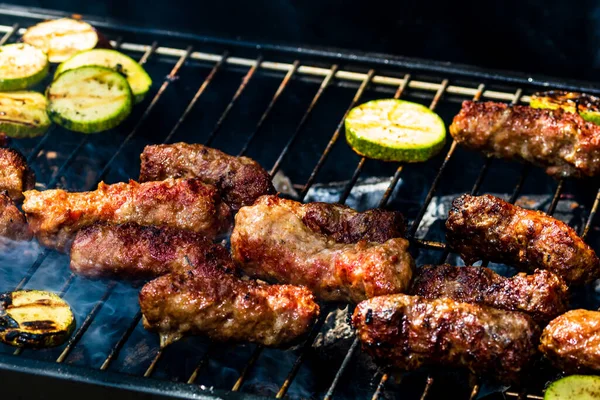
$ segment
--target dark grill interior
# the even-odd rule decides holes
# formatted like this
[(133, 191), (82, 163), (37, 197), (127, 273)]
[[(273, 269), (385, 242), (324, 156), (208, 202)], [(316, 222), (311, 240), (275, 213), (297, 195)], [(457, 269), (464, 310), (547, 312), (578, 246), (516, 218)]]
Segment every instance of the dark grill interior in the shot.
[[(529, 93), (545, 88), (573, 88), (597, 94), (600, 90), (578, 83), (544, 80), (396, 58), (334, 51), (245, 44), (138, 29), (113, 22), (89, 20), (112, 40), (115, 47), (143, 62), (154, 81), (152, 91), (126, 122), (112, 131), (97, 135), (80, 135), (55, 126), (43, 137), (12, 142), (12, 146), (22, 151), (37, 174), (38, 190), (56, 187), (79, 191), (93, 189), (100, 180), (111, 183), (139, 176), (139, 155), (145, 144), (182, 141), (204, 143), (231, 153), (253, 157), (282, 182), (286, 176), (292, 184), (286, 194), (301, 200), (321, 200), (345, 202), (360, 209), (379, 205), (402, 211), (409, 221), (417, 264), (460, 261), (445, 249), (442, 226), (450, 199), (463, 192), (499, 194), (513, 202), (547, 211), (575, 226), (590, 242), (597, 243), (597, 232), (592, 223), (600, 199), (595, 182), (554, 181), (538, 169), (499, 160), (491, 160), (454, 146), (450, 139), (442, 154), (425, 164), (403, 165), (361, 159), (344, 143), (343, 115), (353, 106), (372, 99), (395, 96), (429, 105), (449, 123), (464, 100), (473, 98), (527, 103)], [(347, 307), (327, 306), (307, 341), (289, 350), (268, 349), (246, 344), (217, 344), (203, 338), (188, 338), (160, 352), (157, 337), (141, 327), (136, 287), (114, 282), (84, 280), (69, 273), (67, 257), (30, 243), (5, 253), (0, 257), (0, 291), (29, 288), (57, 291), (70, 303), (77, 317), (77, 329), (68, 344), (52, 349), (22, 351), (0, 344), (0, 368), (98, 383), (140, 391), (190, 398), (200, 394), (226, 397), (237, 391), (245, 396), (304, 398), (429, 398), (444, 397), (451, 391), (458, 398), (507, 395), (541, 399), (543, 385), (557, 374), (542, 363), (539, 377), (520, 388), (499, 387), (457, 371), (422, 371), (401, 375), (387, 375), (362, 355), (346, 321)], [(1, 44), (17, 41), (23, 28), (58, 14), (38, 10), (26, 16), (22, 9), (3, 7), (0, 11)], [(574, 294), (574, 305), (599, 306), (592, 288)], [(498, 272), (511, 273), (507, 267), (492, 265)]]

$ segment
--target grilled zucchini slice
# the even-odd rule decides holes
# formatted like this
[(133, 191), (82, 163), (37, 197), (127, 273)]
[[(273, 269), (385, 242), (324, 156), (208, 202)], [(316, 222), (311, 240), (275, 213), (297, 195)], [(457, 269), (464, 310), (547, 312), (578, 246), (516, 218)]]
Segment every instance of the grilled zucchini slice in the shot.
[(51, 123), (46, 111), (47, 105), (47, 98), (40, 93), (28, 91), (19, 91), (17, 92), (0, 92), (0, 131), (13, 138), (22, 138), (39, 136), (46, 132)]
[(48, 114), (51, 120), (68, 129), (84, 133), (95, 133), (113, 128), (121, 123), (131, 112), (133, 101), (133, 97), (127, 80), (119, 73), (106, 67), (90, 66), (86, 66), (66, 71), (59, 75), (47, 89), (48, 105)]
[(113, 69), (125, 76), (134, 96), (134, 102), (137, 103), (141, 102), (150, 89), (152, 82), (151, 78), (140, 64), (128, 56), (115, 50), (107, 49), (93, 49), (76, 55), (59, 65), (55, 74), (55, 78), (65, 71), (84, 66), (94, 65), (95, 66), (101, 66)]
[(583, 93), (560, 91), (550, 91), (546, 92), (536, 93), (530, 98), (530, 107), (537, 108), (556, 109), (561, 108), (568, 112), (579, 113), (584, 120), (600, 125), (600, 98)]
[(600, 376), (582, 375), (572, 375), (558, 380), (554, 382), (547, 388), (544, 396), (544, 400), (600, 400)]
[(0, 90), (4, 91), (19, 90), (30, 87), (38, 83), (47, 76), (49, 69), (49, 65), (48, 58), (44, 52), (38, 48), (25, 43), (17, 43), (6, 45), (0, 47)]
[(24, 42), (39, 48), (47, 54), (50, 62), (55, 63), (63, 62), (79, 52), (95, 48), (99, 40), (98, 32), (89, 24), (83, 21), (67, 18), (60, 19), (45, 21), (37, 24), (27, 29), (21, 38)]
[(346, 140), (355, 152), (365, 157), (387, 161), (416, 162), (425, 161), (439, 152), (445, 144), (446, 132), (444, 123), (438, 115), (424, 106), (416, 103), (394, 99), (382, 99), (368, 102), (354, 108), (350, 111), (345, 120)]
[(68, 304), (56, 294), (49, 292), (34, 290), (23, 290), (0, 294), (0, 341), (12, 346), (23, 347), (32, 347), (36, 348), (57, 346), (63, 343), (69, 338), (75, 327), (75, 318)]

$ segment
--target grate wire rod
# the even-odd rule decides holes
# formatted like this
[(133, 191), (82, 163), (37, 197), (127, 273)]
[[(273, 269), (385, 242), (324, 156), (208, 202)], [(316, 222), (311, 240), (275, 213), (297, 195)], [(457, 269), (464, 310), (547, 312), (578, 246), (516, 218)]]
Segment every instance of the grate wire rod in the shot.
[(326, 89), (330, 84), (336, 73), (339, 67), (335, 63), (330, 69), (328, 74), (325, 77), (307, 109), (301, 119), (294, 132), (282, 150), (273, 166), (269, 172), (270, 176), (273, 177), (280, 168), (283, 160), (296, 140), (299, 134), (308, 120), (314, 108)]
[(182, 114), (170, 132), (164, 140), (163, 143), (168, 143), (179, 129), (181, 125), (195, 106), (200, 97), (204, 93), (208, 86), (213, 80), (215, 76), (229, 56), (229, 52), (225, 51), (222, 55), (220, 59), (213, 67), (210, 72), (207, 76)]
[(324, 164), (337, 141), (344, 124), (346, 117), (351, 110), (358, 102), (364, 93), (369, 84), (370, 84), (375, 73), (375, 69), (370, 69), (365, 78), (359, 87), (344, 115), (338, 124), (336, 129), (325, 149), (321, 154), (321, 156), (310, 175), (300, 194), (300, 201), (303, 201), (308, 191), (313, 184), (318, 173)]
[(215, 138), (217, 134), (220, 130), (223, 123), (237, 102), (237, 101), (242, 94), (252, 78), (260, 67), (263, 59), (262, 55), (258, 57), (253, 65), (242, 79), (242, 81), (240, 85), (219, 119), (211, 132), (205, 141), (205, 145), (209, 146)]
[(295, 60), (291, 68), (284, 77), (270, 102), (253, 131), (248, 137), (242, 148), (238, 154), (238, 157), (245, 155), (250, 145), (256, 136), (260, 131), (263, 125), (276, 103), (298, 69), (300, 64), (300, 60)]
[[(342, 204), (345, 203), (361, 173), (367, 158), (362, 156), (349, 182), (344, 189), (344, 191), (337, 202)], [(393, 97), (395, 99), (399, 99), (405, 90), (410, 80), (410, 74), (406, 74), (404, 77), (402, 82), (399, 86)]]

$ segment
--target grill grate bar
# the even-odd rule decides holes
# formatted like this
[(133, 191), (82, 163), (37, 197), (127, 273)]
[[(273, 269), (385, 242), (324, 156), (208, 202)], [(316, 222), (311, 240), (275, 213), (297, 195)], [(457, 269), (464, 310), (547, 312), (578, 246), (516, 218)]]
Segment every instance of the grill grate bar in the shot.
[(0, 46), (5, 44), (10, 38), (12, 35), (16, 33), (19, 29), (19, 25), (18, 23), (14, 23), (11, 28), (4, 34), (0, 40)]
[(303, 201), (308, 191), (313, 184), (316, 177), (325, 162), (338, 139), (346, 117), (350, 111), (358, 102), (375, 74), (375, 70), (371, 68), (357, 91), (351, 103), (338, 125), (334, 133), (313, 170), (302, 190), (300, 194), (300, 201)]
[(56, 360), (57, 363), (62, 363), (66, 358), (69, 354), (71, 350), (75, 347), (83, 335), (87, 330), (97, 314), (101, 309), (116, 287), (116, 284), (113, 280), (108, 286), (106, 291), (100, 300), (96, 302), (92, 310), (88, 314), (85, 319), (81, 326), (68, 342), (66, 347)]
[(272, 109), (291, 80), (293, 76), (297, 71), (300, 64), (300, 60), (295, 60), (291, 68), (284, 77), (282, 81), (274, 95), (271, 101), (262, 115), (253, 132), (249, 136), (237, 156), (243, 156), (247, 151), (249, 146), (252, 142), (256, 135), (258, 134)]
[(591, 226), (592, 223), (597, 212), (600, 202), (600, 188), (598, 191), (591, 210), (585, 225), (581, 234), (581, 238), (585, 239), (589, 233)]
[(278, 158), (269, 172), (270, 176), (273, 177), (280, 167), (283, 160), (296, 140), (299, 134), (308, 120), (314, 108), (324, 92), (331, 82), (338, 69), (338, 65), (334, 64), (329, 71), (323, 80), (318, 90), (312, 100), (308, 108), (301, 119), (296, 129), (282, 150)]
[[(185, 54), (181, 56), (169, 74), (166, 78), (136, 125), (120, 145), (105, 165), (99, 175), (98, 181), (103, 180), (107, 174), (112, 164), (130, 140), (135, 136), (154, 108), (171, 82), (173, 82), (176, 78), (177, 74), (188, 58), (192, 51), (192, 47), (190, 45)], [(157, 46), (157, 42), (154, 42), (149, 53), (145, 54), (141, 61), (145, 61), (155, 50)]]
[[(413, 237), (424, 214), (434, 194), (442, 174), (455, 149), (455, 143), (453, 142), (434, 180), (424, 203), (417, 217), (413, 223), (409, 232), (408, 237)], [(386, 205), (396, 186), (404, 165), (400, 165), (382, 198), (380, 202), (380, 207)], [(442, 82), (429, 108), (434, 110), (446, 89), (447, 89), (449, 81), (445, 78)], [(476, 97), (479, 98), (483, 89), (483, 85), (480, 85), (475, 94)]]
[(107, 370), (110, 364), (118, 355), (120, 351), (138, 324), (141, 319), (142, 315), (141, 311), (138, 310), (132, 321), (126, 330), (121, 336), (115, 345), (111, 349), (110, 353), (104, 361), (100, 368), (101, 371)]
[(195, 106), (195, 105), (208, 86), (212, 81), (217, 72), (221, 69), (229, 54), (226, 50), (221, 57), (221, 59), (215, 64), (210, 72), (199, 88), (179, 119), (175, 125), (167, 136), (162, 143), (167, 143), (170, 141), (181, 125)]
[[(351, 179), (344, 189), (343, 193), (338, 201), (340, 203), (345, 203), (361, 172), (366, 160), (366, 157), (362, 157), (358, 164), (355, 170)], [(406, 74), (404, 77), (402, 82), (398, 88), (393, 98), (395, 99), (399, 99), (406, 88), (410, 80), (410, 74)]]
[(263, 59), (262, 55), (256, 59), (254, 64), (243, 78), (241, 83), (229, 104), (227, 106), (225, 110), (217, 122), (211, 133), (209, 135), (205, 142), (205, 145), (210, 145), (216, 136), (222, 126), (223, 123), (231, 110), (237, 102), (237, 101), (260, 66)]
[(243, 383), (247, 374), (252, 367), (258, 359), (264, 347), (260, 345), (255, 348), (252, 354), (250, 359), (245, 365), (241, 373), (231, 390), (232, 392), (236, 392), (239, 390)]
[(384, 373), (381, 378), (374, 393), (371, 400), (378, 400), (383, 391), (386, 383), (388, 379), (388, 374)]
[(158, 362), (162, 356), (163, 352), (165, 348), (161, 347), (160, 347), (157, 352), (155, 356), (151, 362), (149, 366), (143, 375), (143, 377), (148, 378), (149, 376), (150, 378), (153, 373)]
[(27, 163), (29, 164), (33, 162), (37, 157), (44, 144), (45, 144), (52, 132), (56, 129), (56, 125), (54, 124), (53, 124), (39, 141), (26, 159)]

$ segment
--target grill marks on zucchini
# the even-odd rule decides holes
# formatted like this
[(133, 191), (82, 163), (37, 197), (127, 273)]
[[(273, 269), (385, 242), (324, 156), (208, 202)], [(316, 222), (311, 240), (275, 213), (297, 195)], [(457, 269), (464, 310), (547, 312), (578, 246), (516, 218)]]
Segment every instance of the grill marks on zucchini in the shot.
[(46, 111), (47, 105), (47, 100), (42, 94), (34, 92), (23, 91), (17, 92), (0, 92), (0, 131), (5, 132), (8, 136), (16, 138), (33, 137), (41, 135), (50, 127), (51, 123)]
[(41, 22), (27, 29), (22, 38), (24, 42), (39, 48), (48, 54), (49, 61), (55, 63), (65, 61), (81, 51), (92, 49), (98, 44), (99, 38), (98, 34), (94, 28), (89, 24), (85, 22), (68, 18), (59, 19)]
[(131, 113), (133, 98), (130, 87), (126, 79), (119, 73), (106, 67), (90, 66), (85, 66), (79, 68), (68, 70), (59, 75), (47, 90), (47, 96), (49, 100), (48, 113), (52, 121), (68, 129), (85, 133), (94, 133), (110, 129), (118, 125)]
[(585, 120), (600, 125), (600, 98), (583, 93), (563, 91), (548, 91), (536, 93), (530, 97), (530, 106), (534, 108), (556, 109), (560, 108), (568, 112), (577, 113)]
[(49, 63), (46, 54), (40, 49), (25, 43), (16, 43), (0, 47), (0, 90), (4, 91), (25, 89), (38, 83), (47, 76), (49, 68)]
[(100, 66), (112, 69), (120, 73), (125, 76), (134, 96), (134, 102), (137, 103), (141, 102), (149, 90), (152, 84), (152, 80), (140, 64), (131, 58), (115, 50), (103, 49), (96, 49), (80, 53), (59, 65), (55, 74), (55, 78), (65, 71), (85, 66)]
[(69, 305), (55, 293), (33, 290), (24, 290), (0, 294), (0, 341), (13, 346), (22, 347), (50, 347), (59, 345), (65, 342), (74, 330), (75, 324), (75, 319)]

